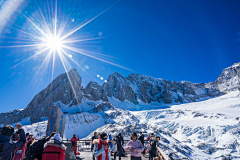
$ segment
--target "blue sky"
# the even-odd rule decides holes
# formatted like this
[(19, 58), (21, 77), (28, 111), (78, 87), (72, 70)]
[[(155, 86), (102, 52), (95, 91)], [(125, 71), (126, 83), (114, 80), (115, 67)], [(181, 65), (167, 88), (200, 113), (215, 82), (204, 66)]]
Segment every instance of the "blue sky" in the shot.
[[(132, 73), (138, 73), (158, 78), (162, 78), (176, 81), (187, 80), (195, 83), (202, 82), (212, 82), (219, 76), (224, 68), (228, 67), (234, 63), (240, 62), (240, 23), (239, 19), (240, 15), (240, 1), (234, 0), (230, 1), (208, 0), (197, 1), (187, 0), (182, 1), (176, 0), (169, 1), (161, 0), (154, 0), (150, 1), (140, 0), (122, 0), (118, 2), (114, 0), (92, 0), (91, 3), (87, 0), (78, 1), (70, 0), (58, 0), (58, 22), (61, 23), (61, 19), (67, 22), (66, 33), (79, 26), (85, 23), (112, 5), (112, 7), (95, 19), (74, 33), (70, 37), (77, 39), (96, 38), (102, 38), (81, 43), (70, 44), (77, 48), (87, 50), (89, 54), (124, 67), (123, 68), (106, 63), (71, 51), (67, 51), (78, 65), (75, 64), (69, 60), (68, 70), (72, 67), (77, 69), (83, 80), (83, 85), (85, 85), (90, 81), (95, 81), (102, 85), (111, 73), (118, 72), (124, 76), (127, 76)], [(24, 34), (18, 30), (22, 30), (32, 34), (36, 31), (33, 26), (20, 12), (22, 12), (29, 17), (38, 23), (43, 23), (40, 17), (38, 9), (40, 8), (44, 13), (44, 7), (49, 4), (51, 10), (51, 0), (46, 0), (38, 2), (34, 1), (24, 1), (12, 15), (7, 24), (3, 29), (0, 38), (0, 46), (9, 46), (7, 47), (0, 47), (0, 76), (0, 100), (1, 112), (6, 112), (15, 109), (25, 108), (35, 95), (45, 88), (52, 80), (65, 71), (60, 60), (60, 58), (56, 57), (53, 77), (52, 76), (52, 64), (45, 66), (45, 72), (40, 70), (40, 74), (36, 74), (47, 54), (42, 54), (19, 65), (16, 65), (36, 53), (37, 49), (32, 47), (10, 47), (22, 43), (20, 39), (12, 39), (15, 38), (23, 38)], [(51, 15), (43, 14), (51, 19)], [(104, 78), (102, 81), (97, 75)]]

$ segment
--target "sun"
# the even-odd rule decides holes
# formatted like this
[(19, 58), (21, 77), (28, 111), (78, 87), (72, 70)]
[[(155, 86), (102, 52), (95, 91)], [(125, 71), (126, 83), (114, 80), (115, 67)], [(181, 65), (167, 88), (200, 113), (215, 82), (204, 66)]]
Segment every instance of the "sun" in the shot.
[(55, 51), (58, 50), (60, 50), (62, 47), (62, 43), (63, 43), (61, 39), (56, 36), (50, 36), (46, 38), (46, 47), (47, 47)]

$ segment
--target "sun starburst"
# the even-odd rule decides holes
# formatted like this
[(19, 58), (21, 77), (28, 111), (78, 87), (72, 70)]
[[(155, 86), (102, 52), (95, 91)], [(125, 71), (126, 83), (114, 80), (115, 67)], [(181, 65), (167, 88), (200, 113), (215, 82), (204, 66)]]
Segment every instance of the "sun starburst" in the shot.
[[(42, 9), (38, 6), (38, 13), (34, 16), (27, 16), (26, 12), (21, 12), (21, 17), (25, 18), (29, 25), (25, 28), (32, 28), (31, 32), (27, 30), (22, 29), (22, 27), (8, 26), (10, 28), (22, 34), (20, 38), (15, 39), (19, 39), (21, 44), (17, 44), (5, 46), (1, 46), (1, 48), (5, 47), (10, 48), (28, 48), (36, 51), (34, 54), (15, 65), (15, 67), (25, 62), (35, 58), (40, 55), (45, 55), (44, 59), (36, 74), (39, 72), (44, 72), (49, 65), (52, 58), (52, 76), (53, 78), (54, 67), (56, 63), (56, 56), (58, 56), (67, 74), (68, 69), (67, 65), (71, 67), (68, 61), (69, 60), (81, 68), (80, 64), (73, 59), (73, 55), (67, 53), (70, 52), (77, 53), (92, 58), (129, 70), (129, 69), (110, 61), (106, 60), (98, 56), (100, 55), (104, 57), (105, 55), (98, 53), (96, 55), (92, 54), (83, 48), (81, 48), (78, 46), (73, 47), (72, 44), (82, 42), (90, 41), (103, 38), (102, 37), (82, 38), (72, 37), (72, 35), (93, 21), (114, 6), (117, 2), (105, 10), (95, 16), (91, 18), (86, 22), (70, 30), (65, 30), (69, 22), (69, 16), (65, 15), (67, 17), (67, 20), (58, 20), (58, 2), (59, 1), (55, 0), (54, 7), (49, 7), (49, 4), (47, 2), (47, 15), (43, 13)], [(72, 85), (73, 91), (76, 98), (77, 96), (74, 87)], [(76, 20), (70, 20), (70, 22), (74, 22)], [(72, 84), (70, 78), (70, 83)]]

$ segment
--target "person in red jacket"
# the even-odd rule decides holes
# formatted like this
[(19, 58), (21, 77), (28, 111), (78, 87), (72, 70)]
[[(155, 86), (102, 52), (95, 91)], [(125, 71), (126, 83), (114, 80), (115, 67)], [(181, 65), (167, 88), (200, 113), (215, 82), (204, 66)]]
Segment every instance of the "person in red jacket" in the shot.
[[(12, 160), (22, 160), (25, 154), (27, 147), (27, 142), (25, 142), (21, 147), (14, 150), (13, 155), (14, 153)], [(15, 127), (19, 130), (23, 130), (22, 127), (22, 126), (19, 122)], [(18, 138), (19, 136), (20, 138), (19, 132), (16, 133)], [(19, 142), (19, 139), (18, 140)]]
[(78, 153), (77, 150), (77, 141), (79, 141), (79, 137), (77, 136), (76, 138), (76, 134), (74, 134), (70, 141), (72, 143), (73, 147), (73, 148), (75, 155), (80, 155), (79, 151)]
[(44, 150), (42, 154), (42, 160), (65, 160), (65, 155), (66, 157), (65, 153), (64, 153), (67, 147), (63, 144), (62, 139), (60, 136), (60, 134), (56, 134), (52, 139), (44, 144)]
[(150, 134), (149, 136), (148, 134), (147, 141), (149, 141), (151, 137), (150, 138)]

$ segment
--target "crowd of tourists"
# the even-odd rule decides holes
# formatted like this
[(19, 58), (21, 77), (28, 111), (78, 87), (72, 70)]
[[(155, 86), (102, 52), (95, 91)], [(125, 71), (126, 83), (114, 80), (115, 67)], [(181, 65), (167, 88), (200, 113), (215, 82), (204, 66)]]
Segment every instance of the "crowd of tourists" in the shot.
[[(36, 140), (31, 133), (25, 133), (23, 129), (22, 130), (22, 125), (18, 123), (15, 127), (18, 129), (16, 131), (13, 126), (9, 125), (0, 128), (0, 160), (64, 160), (66, 156), (65, 153), (67, 147), (65, 146), (61, 137), (57, 132), (53, 132), (48, 136)], [(147, 151), (149, 154), (149, 160), (153, 159), (157, 156), (156, 152), (156, 148), (161, 137), (153, 135), (154, 133), (147, 137), (148, 146), (146, 151), (144, 146), (145, 140), (144, 135), (140, 132), (139, 136), (134, 131), (131, 135), (130, 141), (123, 148), (124, 140), (120, 132), (114, 139), (113, 137), (104, 132), (100, 133), (95, 132), (93, 137), (91, 139), (91, 150), (93, 154), (93, 160), (112, 160), (112, 154), (114, 160), (118, 159), (121, 160), (121, 157), (125, 157), (127, 151), (130, 151), (131, 156), (130, 160), (142, 160), (141, 155), (145, 155)], [(81, 155), (77, 150), (77, 141), (79, 141), (79, 137), (74, 134), (70, 141), (75, 155)]]

